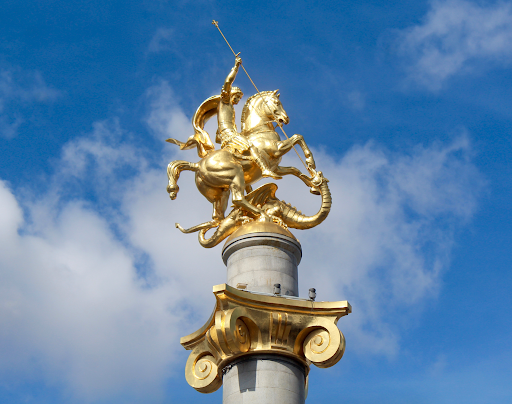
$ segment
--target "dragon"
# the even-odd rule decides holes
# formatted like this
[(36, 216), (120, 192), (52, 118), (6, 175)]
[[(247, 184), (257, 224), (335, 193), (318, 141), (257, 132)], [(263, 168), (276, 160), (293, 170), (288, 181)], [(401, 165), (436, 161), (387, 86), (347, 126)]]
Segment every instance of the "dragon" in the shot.
[[(246, 200), (254, 206), (258, 207), (268, 215), (272, 221), (286, 228), (302, 229), (308, 229), (314, 227), (323, 222), (330, 212), (332, 201), (331, 194), (328, 185), (328, 181), (323, 175), (321, 171), (317, 171), (317, 175), (321, 182), (316, 188), (318, 189), (321, 197), (321, 205), (318, 212), (311, 216), (304, 215), (300, 210), (288, 203), (279, 199), (275, 196), (278, 186), (274, 183), (265, 184), (246, 195)], [(229, 236), (244, 224), (253, 221), (260, 219), (251, 212), (246, 210), (241, 207), (235, 207), (220, 223), (212, 221), (203, 223), (188, 229), (184, 229), (178, 222), (175, 226), (184, 233), (190, 233), (199, 231), (198, 238), (201, 245), (206, 248), (211, 248), (217, 245)], [(207, 238), (205, 233), (216, 227), (214, 234)]]

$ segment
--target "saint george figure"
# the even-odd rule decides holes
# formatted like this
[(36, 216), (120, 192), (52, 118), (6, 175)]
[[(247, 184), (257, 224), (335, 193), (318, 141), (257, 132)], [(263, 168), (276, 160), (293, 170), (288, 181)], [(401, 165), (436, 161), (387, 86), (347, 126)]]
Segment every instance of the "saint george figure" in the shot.
[(235, 66), (231, 70), (226, 79), (222, 88), (217, 116), (218, 120), (217, 141), (221, 142), (221, 148), (229, 151), (234, 154), (242, 154), (249, 149), (252, 158), (261, 170), (263, 177), (271, 177), (275, 179), (281, 179), (282, 177), (272, 172), (267, 163), (262, 157), (258, 149), (245, 137), (239, 134), (236, 127), (234, 106), (239, 102), (243, 95), (242, 91), (237, 87), (232, 86), (242, 61), (240, 57), (236, 56)]

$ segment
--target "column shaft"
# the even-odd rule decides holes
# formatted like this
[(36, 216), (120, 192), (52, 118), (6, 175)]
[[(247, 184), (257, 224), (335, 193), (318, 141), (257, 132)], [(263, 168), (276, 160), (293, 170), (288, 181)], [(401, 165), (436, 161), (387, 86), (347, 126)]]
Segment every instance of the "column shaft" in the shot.
[(305, 379), (304, 368), (293, 360), (277, 355), (257, 355), (234, 363), (223, 378), (223, 404), (305, 404)]
[[(223, 259), (227, 267), (227, 284), (235, 288), (240, 284), (247, 284), (246, 290), (256, 292), (273, 293), (275, 284), (281, 284), (281, 294), (287, 296), (298, 296), (298, 266), (300, 262), (302, 253), (300, 243), (295, 239), (281, 234), (269, 233), (250, 233), (228, 241), (223, 250)], [(305, 404), (305, 369), (301, 364), (285, 356), (274, 354), (272, 355), (257, 355), (244, 357), (232, 364), (223, 377), (223, 404)]]
[(252, 233), (235, 239), (225, 246), (223, 252), (223, 259), (227, 267), (227, 284), (234, 287), (240, 284), (247, 284), (247, 290), (259, 292), (272, 293), (274, 284), (281, 284), (281, 294), (287, 296), (298, 296), (298, 267), (301, 257), (301, 248), (299, 242), (287, 236), (271, 233)]

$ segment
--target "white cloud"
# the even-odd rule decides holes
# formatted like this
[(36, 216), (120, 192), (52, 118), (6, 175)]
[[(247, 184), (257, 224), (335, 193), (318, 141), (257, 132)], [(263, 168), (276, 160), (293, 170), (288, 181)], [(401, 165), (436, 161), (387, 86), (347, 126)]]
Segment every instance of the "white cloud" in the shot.
[(150, 110), (146, 120), (147, 124), (157, 139), (164, 140), (173, 136), (179, 139), (186, 139), (193, 133), (193, 129), (189, 120), (179, 106), (175, 94), (169, 85), (167, 81), (161, 81), (160, 83), (149, 88), (145, 94), (149, 102)]
[(63, 186), (66, 183), (73, 184), (79, 181), (80, 187), (77, 192), (83, 192), (87, 188), (102, 200), (114, 198), (123, 192), (127, 180), (133, 176), (134, 172), (139, 172), (146, 169), (147, 161), (144, 155), (144, 151), (134, 146), (132, 142), (132, 135), (121, 129), (118, 120), (112, 119), (93, 123), (93, 130), (90, 135), (75, 140), (64, 145), (60, 163), (60, 171), (65, 174), (53, 178), (61, 183), (62, 192), (70, 194), (71, 190)]
[(433, 1), (431, 8), (422, 23), (402, 32), (399, 38), (399, 47), (401, 52), (410, 58), (409, 75), (410, 79), (433, 90), (439, 89), (444, 81), (455, 75), (476, 68), (478, 62), (495, 62), (509, 64), (512, 56), (512, 6), (509, 1), (502, 1), (492, 4), (485, 3), (481, 4), (464, 0), (447, 0), (445, 1)]
[(16, 136), (18, 128), (24, 122), (24, 113), (20, 110), (35, 103), (45, 103), (53, 101), (60, 95), (60, 92), (53, 88), (48, 86), (38, 71), (24, 71), (18, 68), (8, 67), (0, 68), (0, 135), (7, 138), (11, 138)]
[[(161, 402), (166, 378), (182, 374), (186, 354), (179, 345), (179, 338), (203, 325), (215, 303), (210, 288), (225, 281), (225, 269), (220, 257), (220, 247), (210, 250), (200, 248), (195, 235), (182, 235), (173, 225), (177, 220), (187, 227), (210, 219), (212, 206), (196, 191), (192, 173), (185, 172), (180, 179), (180, 193), (174, 202), (166, 195), (166, 162), (177, 158), (198, 161), (195, 152), (178, 152), (175, 146), (165, 145), (164, 152), (154, 154), (150, 163), (114, 120), (95, 124), (92, 134), (66, 145), (50, 189), (36, 200), (15, 195), (4, 182), (0, 183), (0, 345), (0, 371), (6, 380), (39, 379), (51, 385), (65, 385), (75, 402), (92, 401), (128, 394), (133, 402)], [(317, 287), (319, 300), (349, 300), (354, 306), (354, 313), (339, 322), (353, 351), (391, 354), (399, 348), (400, 327), (389, 319), (419, 310), (425, 298), (435, 296), (441, 271), (446, 268), (454, 231), (473, 214), (480, 178), (470, 160), (470, 144), (463, 135), (451, 144), (419, 148), (408, 154), (391, 154), (373, 144), (354, 148), (339, 160), (326, 152), (316, 151), (317, 164), (330, 180), (334, 203), (330, 216), (319, 228), (297, 233), (305, 250), (299, 279), (303, 293), (310, 287)], [(149, 90), (151, 110), (146, 121), (158, 137), (169, 136), (184, 138), (191, 125), (174, 101), (168, 84)], [(309, 214), (318, 209), (319, 202), (299, 181), (284, 180), (277, 194)], [(83, 193), (72, 199), (65, 193), (73, 181), (103, 190), (111, 186), (116, 192), (100, 192), (102, 204)]]

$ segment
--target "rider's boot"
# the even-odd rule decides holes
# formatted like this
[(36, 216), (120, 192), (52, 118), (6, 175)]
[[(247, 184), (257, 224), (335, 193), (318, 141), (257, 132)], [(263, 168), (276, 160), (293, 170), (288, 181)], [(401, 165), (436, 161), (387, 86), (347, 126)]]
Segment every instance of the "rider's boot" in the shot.
[(270, 177), (276, 179), (282, 179), (282, 176), (279, 175), (270, 170), (270, 169), (266, 163), (260, 155), (258, 150), (254, 146), (250, 146), (250, 151), (251, 155), (258, 166), (261, 169), (263, 178), (264, 177)]

